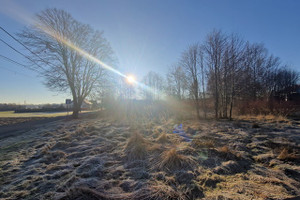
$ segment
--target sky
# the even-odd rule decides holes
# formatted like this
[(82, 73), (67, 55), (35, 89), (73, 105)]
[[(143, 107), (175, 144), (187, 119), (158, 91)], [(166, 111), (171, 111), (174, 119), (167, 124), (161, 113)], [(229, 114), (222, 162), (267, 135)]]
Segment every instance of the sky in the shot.
[[(110, 43), (118, 60), (117, 68), (124, 74), (134, 74), (139, 81), (148, 71), (154, 71), (164, 75), (170, 66), (178, 60), (182, 52), (191, 44), (204, 41), (208, 33), (215, 29), (219, 29), (226, 33), (234, 33), (246, 40), (257, 43), (263, 43), (270, 53), (281, 58), (283, 64), (288, 64), (294, 69), (300, 71), (300, 1), (296, 0), (225, 0), (188, 0), (85, 0), (54, 0), (50, 1), (42, 0), (0, 0), (0, 25), (14, 35), (20, 32), (24, 27), (29, 25), (30, 19), (37, 13), (47, 8), (55, 8), (62, 9), (68, 12), (77, 20), (83, 23), (90, 24), (93, 28), (104, 32), (104, 36)], [(51, 91), (43, 85), (43, 78), (38, 76), (38, 74), (23, 67), (0, 58), (0, 103), (34, 104), (51, 103), (64, 103), (66, 98), (71, 98), (71, 94)], [(0, 41), (0, 55), (8, 57), (22, 64), (30, 64), (27, 60)], [(28, 54), (28, 51), (14, 41), (0, 30), (0, 38), (24, 54)]]

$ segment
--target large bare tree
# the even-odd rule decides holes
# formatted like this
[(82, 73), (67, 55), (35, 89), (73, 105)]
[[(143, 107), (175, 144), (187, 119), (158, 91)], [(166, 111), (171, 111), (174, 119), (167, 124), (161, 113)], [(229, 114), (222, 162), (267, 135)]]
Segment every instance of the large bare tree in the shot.
[(221, 74), (222, 60), (224, 55), (224, 51), (226, 44), (226, 36), (220, 31), (214, 30), (214, 31), (210, 33), (207, 37), (204, 47), (206, 55), (207, 64), (209, 68), (210, 81), (210, 85), (213, 92), (212, 95), (214, 97), (215, 113), (215, 118), (219, 118), (219, 114), (220, 98), (219, 100), (221, 90), (220, 85), (221, 87)]
[(77, 118), (82, 104), (85, 99), (97, 86), (101, 86), (101, 80), (108, 72), (99, 64), (94, 60), (98, 59), (106, 63), (113, 63), (113, 51), (107, 40), (103, 37), (103, 33), (94, 29), (89, 25), (81, 23), (76, 20), (68, 13), (62, 10), (54, 9), (46, 9), (36, 15), (35, 24), (24, 29), (19, 35), (21, 39), (31, 50), (33, 60), (39, 64), (42, 76), (45, 77), (45, 85), (54, 91), (71, 92), (73, 99), (73, 116)]

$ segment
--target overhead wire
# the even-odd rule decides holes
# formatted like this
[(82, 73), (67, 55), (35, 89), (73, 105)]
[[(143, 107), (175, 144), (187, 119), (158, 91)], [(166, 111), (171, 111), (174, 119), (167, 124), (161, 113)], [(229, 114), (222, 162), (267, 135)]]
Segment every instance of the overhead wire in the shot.
[(17, 42), (25, 48), (30, 52), (37, 57), (46, 64), (48, 65), (52, 65), (52, 66), (56, 67), (56, 66), (48, 61), (46, 61), (37, 54), (34, 52), (28, 47), (23, 43), (15, 37), (1, 26), (0, 25), (0, 30), (2, 30), (4, 32)]
[(16, 48), (13, 47), (2, 39), (0, 37), (0, 41), (12, 49), (16, 52), (23, 56), (32, 62), (41, 69), (44, 70), (45, 70), (43, 67), (29, 57), (24, 54), (16, 49)]

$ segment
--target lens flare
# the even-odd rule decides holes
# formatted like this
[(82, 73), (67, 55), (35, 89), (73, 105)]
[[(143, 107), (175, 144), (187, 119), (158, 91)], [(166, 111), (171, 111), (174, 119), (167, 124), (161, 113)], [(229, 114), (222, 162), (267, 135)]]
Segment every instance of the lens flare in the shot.
[(134, 84), (136, 82), (136, 78), (132, 75), (127, 75), (126, 80), (126, 82), (130, 84)]
[[(52, 29), (48, 26), (44, 24), (35, 23), (37, 22), (29, 15), (27, 11), (17, 4), (13, 5), (8, 6), (10, 5), (5, 6), (7, 7), (11, 7), (15, 9), (9, 9), (15, 12), (9, 12), (5, 11), (5, 8), (4, 9), (0, 7), (0, 13), (2, 13), (11, 18), (21, 23), (28, 24), (30, 24), (34, 26), (44, 33), (68, 47), (78, 52), (82, 56), (87, 59), (97, 64), (101, 67), (110, 71), (120, 76), (125, 78), (127, 82), (131, 84), (135, 84), (144, 90), (149, 91), (147, 92), (155, 93), (155, 91), (150, 87), (140, 82), (136, 81), (135, 77), (134, 76), (130, 77), (129, 75), (126, 75), (119, 71), (113, 67), (103, 62), (99, 59), (90, 54), (74, 44), (74, 43), (67, 38), (64, 37), (59, 33)], [(159, 91), (159, 92), (162, 96), (166, 96), (163, 91)], [(14, 11), (18, 10), (18, 12)]]

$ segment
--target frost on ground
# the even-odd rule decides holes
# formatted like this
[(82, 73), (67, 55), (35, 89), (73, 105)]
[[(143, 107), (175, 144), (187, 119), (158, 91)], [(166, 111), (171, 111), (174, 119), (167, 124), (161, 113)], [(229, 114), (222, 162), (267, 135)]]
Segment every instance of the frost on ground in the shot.
[(300, 127), (298, 123), (266, 123), (260, 122), (254, 126), (252, 122), (246, 121), (231, 122), (225, 121), (183, 121), (185, 131), (194, 139), (190, 142), (184, 142), (182, 138), (171, 131), (176, 121), (170, 120), (162, 124), (158, 123), (138, 129), (133, 129), (127, 124), (105, 119), (83, 119), (81, 120), (61, 121), (49, 123), (38, 129), (29, 131), (19, 136), (6, 138), (0, 141), (0, 199), (58, 199), (62, 200), (81, 199), (247, 199), (283, 199), (300, 196)]

